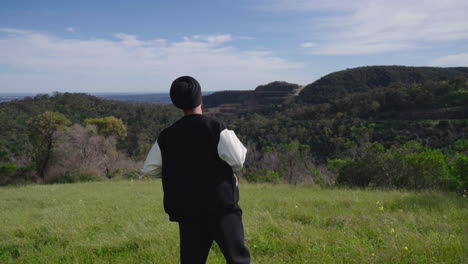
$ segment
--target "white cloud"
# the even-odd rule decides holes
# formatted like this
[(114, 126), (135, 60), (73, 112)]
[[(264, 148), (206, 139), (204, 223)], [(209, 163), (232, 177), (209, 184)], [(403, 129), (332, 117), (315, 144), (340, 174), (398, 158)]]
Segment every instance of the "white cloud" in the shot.
[(301, 46), (301, 47), (305, 48), (309, 48), (317, 46), (317, 44), (312, 42), (304, 42), (306, 43), (302, 43)]
[(462, 53), (458, 54), (450, 55), (442, 57), (436, 59), (431, 62), (431, 66), (468, 66), (468, 53)]
[(198, 40), (204, 41), (215, 45), (224, 43), (229, 42), (233, 40), (233, 38), (231, 34), (222, 34), (218, 35), (197, 35), (193, 36), (193, 39)]
[(26, 34), (31, 32), (29, 31), (16, 29), (8, 28), (0, 28), (0, 32), (2, 32), (10, 34), (11, 37), (11, 35), (20, 34)]
[(66, 31), (74, 33), (76, 31), (75, 28), (71, 27), (67, 27), (66, 30)]
[[(215, 90), (230, 89), (252, 89), (262, 82), (275, 80), (280, 76), (288, 77), (295, 76), (293, 70), (303, 68), (303, 64), (289, 61), (275, 56), (266, 51), (246, 50), (239, 50), (229, 45), (235, 37), (228, 34), (188, 36), (179, 41), (171, 41), (163, 39), (141, 40), (137, 36), (121, 33), (113, 35), (117, 39), (85, 39), (65, 38), (39, 32), (11, 29), (0, 29), (0, 63), (16, 69), (15, 73), (0, 72), (0, 87), (14, 86), (18, 82), (23, 88), (27, 85), (44, 87), (44, 89), (101, 89), (128, 89), (135, 86), (137, 90), (153, 89), (165, 90), (173, 79), (181, 75), (191, 74), (207, 80), (207, 89)], [(298, 79), (291, 78), (285, 80), (294, 81)]]
[[(124, 46), (146, 46), (147, 44), (146, 42), (138, 40), (137, 37), (138, 36), (130, 35), (131, 34), (117, 33), (119, 34), (114, 34), (114, 37), (120, 40), (120, 44), (121, 44)], [(155, 43), (156, 40), (154, 40), (150, 43)], [(161, 41), (160, 39), (159, 41)]]
[(313, 18), (304, 22), (309, 25), (308, 30), (304, 33), (306, 38), (314, 40), (317, 45), (308, 49), (308, 53), (313, 54), (336, 55), (346, 55), (367, 54), (423, 48), (445, 42), (468, 39), (468, 0), (427, 0), (423, 1), (409, 0), (361, 0), (349, 1), (327, 0), (318, 1), (300, 0), (272, 0), (265, 3), (270, 11), (281, 12), (291, 12)]
[(237, 37), (237, 39), (244, 40), (254, 40), (255, 38), (256, 37), (244, 36), (239, 36), (241, 37)]

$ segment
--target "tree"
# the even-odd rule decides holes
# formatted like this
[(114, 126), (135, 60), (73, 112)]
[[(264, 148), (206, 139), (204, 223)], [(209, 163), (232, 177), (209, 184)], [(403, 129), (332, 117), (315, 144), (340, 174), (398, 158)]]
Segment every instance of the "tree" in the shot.
[(104, 177), (111, 178), (123, 170), (135, 170), (143, 165), (129, 160), (121, 153), (116, 150), (116, 141), (115, 137), (106, 137), (93, 133), (89, 127), (84, 127), (79, 124), (75, 124), (62, 131), (58, 131), (55, 136), (57, 145), (53, 153), (47, 179), (48, 182), (72, 182), (78, 180), (84, 180), (79, 178), (84, 176), (86, 180), (96, 179)]
[(41, 181), (43, 181), (54, 145), (54, 133), (58, 130), (62, 130), (71, 125), (71, 121), (62, 114), (57, 112), (45, 112), (28, 120), (30, 142), (33, 148), (32, 153), (32, 160), (35, 162), (36, 170)]
[(114, 136), (118, 138), (123, 139), (127, 136), (127, 129), (126, 125), (122, 122), (122, 120), (117, 118), (113, 116), (107, 116), (109, 117), (97, 118), (88, 118), (83, 121), (84, 125), (95, 125), (97, 129), (98, 134), (102, 135), (106, 137)]

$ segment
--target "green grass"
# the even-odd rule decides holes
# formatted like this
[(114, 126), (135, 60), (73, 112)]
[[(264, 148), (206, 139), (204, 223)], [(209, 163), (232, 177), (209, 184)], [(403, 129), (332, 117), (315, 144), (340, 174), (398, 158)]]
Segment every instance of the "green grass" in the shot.
[[(315, 186), (257, 185), (242, 184), (241, 189), (241, 203), (247, 243), (252, 255), (252, 263), (462, 263), (468, 263), (467, 250), (468, 199), (459, 194), (431, 192), (385, 191), (337, 189), (321, 189)], [(162, 207), (162, 188), (159, 180), (146, 181), (115, 181), (50, 185), (36, 185), (0, 188), (0, 263), (178, 263), (178, 227), (176, 223), (170, 222)], [(225, 263), (217, 246), (213, 246), (207, 263)]]

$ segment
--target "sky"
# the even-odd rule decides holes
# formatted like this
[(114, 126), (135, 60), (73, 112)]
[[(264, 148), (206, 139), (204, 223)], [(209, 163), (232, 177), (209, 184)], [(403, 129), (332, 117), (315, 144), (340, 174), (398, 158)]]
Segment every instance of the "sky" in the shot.
[(358, 0), (348, 1), (328, 0), (217, 0), (179, 1), (135, 0), (131, 1), (109, 0), (54, 1), (50, 0), (0, 0), (0, 93), (24, 93), (77, 92), (95, 93), (110, 92), (167, 93), (173, 80), (182, 75), (191, 75), (199, 81), (204, 91), (232, 90), (251, 90), (260, 85), (275, 81), (284, 81), (306, 85), (329, 73), (354, 67), (374, 65), (436, 66), (441, 67), (468, 66), (468, 0)]

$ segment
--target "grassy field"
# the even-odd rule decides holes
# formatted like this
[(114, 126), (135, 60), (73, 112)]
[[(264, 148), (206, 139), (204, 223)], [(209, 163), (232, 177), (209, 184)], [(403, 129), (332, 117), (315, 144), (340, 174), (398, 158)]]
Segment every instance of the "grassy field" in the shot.
[[(315, 186), (257, 185), (242, 184), (241, 189), (241, 200), (247, 243), (252, 255), (252, 263), (462, 263), (468, 263), (467, 249), (468, 201), (463, 195), (434, 192), (381, 191), (366, 190), (322, 189)], [(162, 207), (162, 188), (159, 180), (145, 181), (116, 181), (53, 185), (35, 185), (20, 187), (0, 187), (0, 263), (159, 263), (178, 263), (178, 225), (169, 221)], [(225, 263), (217, 246), (213, 246), (207, 263)]]

